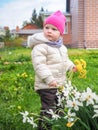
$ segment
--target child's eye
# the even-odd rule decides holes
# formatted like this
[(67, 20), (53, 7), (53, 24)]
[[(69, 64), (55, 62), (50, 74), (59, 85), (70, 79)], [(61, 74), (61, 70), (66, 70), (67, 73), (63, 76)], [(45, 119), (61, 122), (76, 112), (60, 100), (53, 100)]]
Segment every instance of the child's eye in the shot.
[(48, 29), (50, 28), (46, 26), (45, 28)]
[(52, 28), (52, 30), (57, 31), (57, 29), (56, 28)]

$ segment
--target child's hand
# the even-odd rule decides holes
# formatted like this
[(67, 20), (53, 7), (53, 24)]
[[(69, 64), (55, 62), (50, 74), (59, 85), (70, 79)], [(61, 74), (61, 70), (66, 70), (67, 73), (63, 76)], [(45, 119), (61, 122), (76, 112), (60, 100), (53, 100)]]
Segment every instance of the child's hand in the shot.
[(73, 72), (77, 72), (78, 70), (76, 66), (75, 65), (72, 69)]
[(49, 85), (49, 87), (56, 87), (57, 86), (57, 82), (56, 81), (53, 81), (47, 85)]

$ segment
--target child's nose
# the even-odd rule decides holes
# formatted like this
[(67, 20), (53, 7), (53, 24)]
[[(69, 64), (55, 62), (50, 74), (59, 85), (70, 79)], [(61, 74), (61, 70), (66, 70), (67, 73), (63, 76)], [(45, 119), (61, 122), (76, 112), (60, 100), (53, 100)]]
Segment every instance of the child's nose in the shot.
[(47, 29), (49, 30), (47, 31), (51, 33), (52, 30), (51, 29)]

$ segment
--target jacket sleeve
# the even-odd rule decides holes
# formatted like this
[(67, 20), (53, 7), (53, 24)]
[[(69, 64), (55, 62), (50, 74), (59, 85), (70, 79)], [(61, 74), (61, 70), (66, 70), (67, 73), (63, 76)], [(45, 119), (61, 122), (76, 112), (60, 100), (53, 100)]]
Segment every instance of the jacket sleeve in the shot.
[(41, 47), (44, 45), (38, 45), (34, 47), (31, 54), (32, 56), (32, 61), (36, 75), (45, 82), (47, 83), (45, 84), (48, 84), (54, 80), (55, 80), (51, 72), (46, 63), (47, 61), (47, 57), (46, 59), (47, 53), (47, 47), (45, 46), (46, 47)]
[(66, 64), (66, 69), (67, 71), (72, 70), (72, 69), (75, 65), (74, 64), (71, 60), (70, 61), (68, 57)]
[(66, 49), (66, 71), (72, 70), (73, 67), (75, 67), (75, 65), (69, 58), (67, 48)]

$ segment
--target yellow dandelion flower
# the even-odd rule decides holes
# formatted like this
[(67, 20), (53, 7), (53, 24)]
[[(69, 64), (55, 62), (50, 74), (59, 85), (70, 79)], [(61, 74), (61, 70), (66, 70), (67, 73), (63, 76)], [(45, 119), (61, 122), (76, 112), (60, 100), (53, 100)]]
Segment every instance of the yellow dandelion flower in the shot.
[(82, 78), (86, 78), (87, 71), (84, 69), (82, 69), (79, 74), (79, 77)]
[(82, 59), (80, 59), (82, 65), (85, 70), (86, 67), (86, 61), (85, 61)]
[(29, 77), (28, 76), (25, 71), (23, 74), (20, 75), (25, 78), (25, 77)]
[[(86, 78), (87, 71), (86, 70), (86, 64), (85, 60), (81, 59), (80, 60), (76, 59), (75, 61), (74, 59), (74, 65), (75, 63), (77, 70), (79, 79), (80, 78)], [(68, 79), (70, 79), (71, 80), (73, 76), (73, 72), (71, 70), (68, 74)]]
[(21, 110), (21, 106), (17, 106), (18, 109)]
[(86, 78), (86, 72), (87, 74), (86, 67), (86, 62), (82, 59), (78, 60), (77, 58), (74, 62), (79, 73), (79, 78)]
[(77, 65), (81, 63), (80, 62), (77, 58), (74, 62), (76, 66)]
[(79, 72), (83, 69), (81, 64), (77, 64), (76, 67)]

